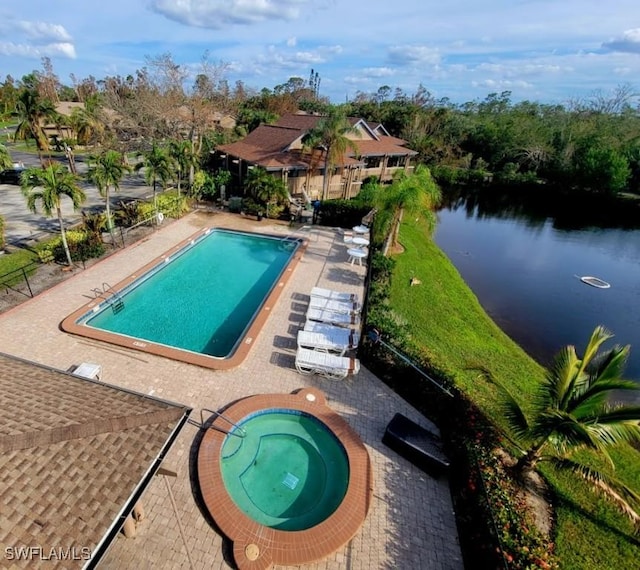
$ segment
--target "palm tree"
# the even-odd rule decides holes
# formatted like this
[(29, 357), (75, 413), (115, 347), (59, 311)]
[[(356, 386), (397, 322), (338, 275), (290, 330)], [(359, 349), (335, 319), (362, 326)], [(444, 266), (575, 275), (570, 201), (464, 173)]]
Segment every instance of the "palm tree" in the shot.
[(48, 120), (52, 119), (56, 114), (54, 105), (48, 100), (41, 99), (36, 90), (26, 88), (19, 94), (16, 110), (20, 121), (16, 129), (15, 136), (16, 140), (26, 140), (32, 137), (36, 142), (41, 162), (42, 160), (42, 153), (50, 148), (44, 128), (44, 123)]
[(87, 199), (83, 190), (79, 187), (77, 177), (59, 163), (52, 162), (45, 168), (30, 167), (21, 175), (21, 185), (23, 193), (27, 199), (27, 205), (30, 210), (35, 213), (38, 202), (42, 202), (42, 208), (45, 216), (53, 216), (54, 209), (58, 218), (63, 246), (66, 254), (68, 265), (73, 265), (67, 241), (61, 207), (61, 198), (66, 195), (72, 200), (74, 211)]
[(113, 150), (107, 150), (97, 155), (91, 156), (87, 176), (88, 180), (97, 187), (101, 195), (105, 200), (105, 211), (108, 230), (111, 234), (112, 244), (115, 243), (113, 232), (113, 222), (110, 210), (110, 189), (112, 186), (115, 192), (119, 191), (119, 185), (125, 173), (130, 170), (128, 166), (124, 164), (123, 156), (120, 152)]
[(357, 132), (355, 128), (351, 125), (343, 111), (338, 108), (333, 108), (328, 115), (320, 119), (316, 125), (303, 138), (303, 146), (308, 151), (313, 152), (313, 149), (320, 148), (324, 162), (323, 188), (322, 195), (323, 200), (328, 197), (331, 171), (336, 164), (342, 164), (345, 155), (349, 149), (353, 150), (354, 154), (358, 154), (358, 148), (355, 142), (347, 137), (348, 134)]
[(191, 170), (198, 164), (198, 157), (194, 150), (194, 146), (192, 141), (185, 140), (175, 141), (169, 142), (169, 152), (177, 168), (177, 185), (178, 195), (181, 191), (181, 181), (188, 176), (192, 184)]
[(81, 145), (87, 145), (102, 140), (105, 129), (105, 126), (100, 117), (100, 103), (98, 94), (94, 94), (87, 97), (84, 102), (84, 108), (77, 108), (73, 110), (70, 118), (72, 127), (76, 133), (77, 142)]
[(13, 166), (13, 162), (10, 155), (8, 150), (7, 150), (6, 146), (0, 144), (0, 170), (11, 168)]
[(497, 383), (504, 397), (504, 413), (510, 427), (511, 440), (523, 452), (515, 467), (516, 473), (521, 476), (533, 470), (540, 461), (548, 461), (560, 468), (572, 471), (587, 480), (617, 503), (636, 524), (640, 524), (640, 518), (633, 506), (640, 506), (640, 496), (618, 481), (572, 459), (572, 453), (584, 448), (593, 450), (605, 456), (613, 466), (607, 449), (620, 443), (640, 441), (640, 405), (612, 404), (615, 391), (640, 392), (640, 384), (621, 378), (630, 348), (617, 346), (603, 353), (599, 353), (602, 344), (614, 336), (601, 325), (594, 329), (581, 360), (576, 354), (575, 346), (567, 346), (559, 352), (547, 373), (545, 382), (539, 386), (529, 417), (505, 387)]
[(380, 194), (381, 206), (393, 212), (390, 239), (392, 245), (397, 245), (400, 226), (405, 211), (414, 212), (420, 212), (425, 215), (432, 216), (433, 207), (437, 205), (441, 198), (441, 191), (433, 179), (428, 168), (420, 163), (415, 169), (413, 173), (407, 174), (405, 170), (399, 171), (391, 187), (388, 192)]
[(288, 196), (287, 188), (282, 180), (271, 175), (264, 168), (252, 168), (248, 174), (245, 183), (245, 188), (257, 199), (265, 203), (266, 207), (266, 217), (269, 217), (269, 204), (277, 202), (279, 200), (285, 200)]
[(171, 161), (166, 151), (162, 148), (158, 146), (154, 142), (151, 150), (141, 154), (142, 159), (135, 167), (136, 172), (143, 169), (146, 183), (153, 188), (153, 195), (154, 211), (157, 216), (157, 203), (156, 186), (158, 181), (161, 181), (163, 188), (171, 178)]

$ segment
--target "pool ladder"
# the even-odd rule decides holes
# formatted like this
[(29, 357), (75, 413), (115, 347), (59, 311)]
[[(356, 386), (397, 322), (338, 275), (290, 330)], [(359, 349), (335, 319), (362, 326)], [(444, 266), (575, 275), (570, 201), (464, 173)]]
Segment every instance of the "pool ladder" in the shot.
[[(101, 298), (105, 300), (111, 307), (114, 314), (118, 314), (120, 312), (124, 309), (124, 302), (121, 296), (107, 283), (103, 282), (102, 286), (102, 290), (97, 287), (91, 290), (95, 294), (95, 298)], [(111, 296), (105, 296), (108, 292)]]
[(246, 431), (240, 426), (235, 423), (223, 414), (220, 412), (204, 408), (201, 411), (201, 425), (205, 425), (203, 414), (205, 411), (213, 414), (216, 416), (221, 418), (235, 428), (237, 428), (233, 431), (229, 431), (221, 428), (221, 427), (212, 425), (208, 429), (214, 429), (221, 432), (229, 435), (233, 435), (237, 437), (242, 438), (246, 437)]

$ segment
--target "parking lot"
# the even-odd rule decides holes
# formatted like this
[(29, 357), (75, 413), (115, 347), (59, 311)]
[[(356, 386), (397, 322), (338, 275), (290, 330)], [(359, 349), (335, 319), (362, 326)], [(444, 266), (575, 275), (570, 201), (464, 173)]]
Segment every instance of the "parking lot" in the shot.
[[(5, 219), (5, 239), (7, 245), (16, 245), (27, 240), (39, 240), (52, 233), (56, 233), (60, 230), (56, 216), (49, 218), (45, 217), (39, 207), (37, 213), (33, 214), (27, 208), (26, 199), (23, 195), (19, 186), (12, 184), (0, 184), (0, 215)], [(68, 198), (63, 197), (61, 203), (64, 220), (67, 225), (74, 225), (80, 221), (82, 211), (93, 212), (104, 210), (105, 203), (96, 187), (89, 184), (82, 179), (79, 185), (85, 192), (88, 198), (79, 210), (74, 212), (71, 202)], [(111, 190), (111, 205), (115, 208), (121, 200), (142, 199), (150, 197), (153, 189), (146, 185), (141, 174), (129, 174), (121, 181), (119, 193)], [(10, 151), (14, 162), (23, 162), (25, 166), (39, 166), (38, 156), (32, 154)], [(83, 177), (87, 171), (87, 166), (80, 156), (76, 163), (79, 175)]]

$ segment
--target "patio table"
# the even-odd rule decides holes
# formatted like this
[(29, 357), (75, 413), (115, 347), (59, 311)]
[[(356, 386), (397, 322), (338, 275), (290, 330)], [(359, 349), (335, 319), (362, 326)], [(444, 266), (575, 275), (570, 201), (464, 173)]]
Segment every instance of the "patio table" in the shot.
[(358, 249), (361, 249), (367, 247), (370, 243), (368, 239), (361, 237), (355, 236), (357, 237), (352, 238), (351, 243), (357, 246)]
[(349, 248), (347, 252), (349, 256), (349, 262), (353, 265), (356, 261), (358, 265), (362, 265), (362, 261), (368, 254), (366, 250), (362, 249), (355, 249)]

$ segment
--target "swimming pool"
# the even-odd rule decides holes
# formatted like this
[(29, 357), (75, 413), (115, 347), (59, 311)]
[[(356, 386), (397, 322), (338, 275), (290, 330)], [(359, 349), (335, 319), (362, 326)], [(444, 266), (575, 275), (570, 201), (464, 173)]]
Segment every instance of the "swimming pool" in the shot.
[(236, 365), (252, 341), (292, 268), (292, 262), (298, 259), (301, 241), (281, 237), (209, 228), (188, 239), (113, 287), (105, 283), (92, 291), (95, 299), (65, 319), (60, 326), (64, 331), (213, 368), (224, 368)]
[(349, 470), (346, 452), (340, 442), (324, 424), (311, 415), (294, 410), (273, 409), (263, 410), (240, 421), (224, 441), (221, 452), (221, 468), (226, 489), (234, 501), (244, 513), (257, 522), (266, 526), (283, 530), (303, 530), (316, 525), (332, 514), (344, 498), (349, 478)]
[(200, 495), (217, 526), (232, 542), (235, 562), (240, 569), (265, 569), (275, 565), (298, 565), (320, 560), (343, 546), (357, 533), (369, 512), (373, 490), (373, 476), (369, 455), (362, 441), (345, 420), (328, 406), (324, 394), (315, 388), (305, 388), (290, 394), (266, 394), (250, 396), (234, 403), (220, 413), (215, 413), (199, 444), (197, 470)]

